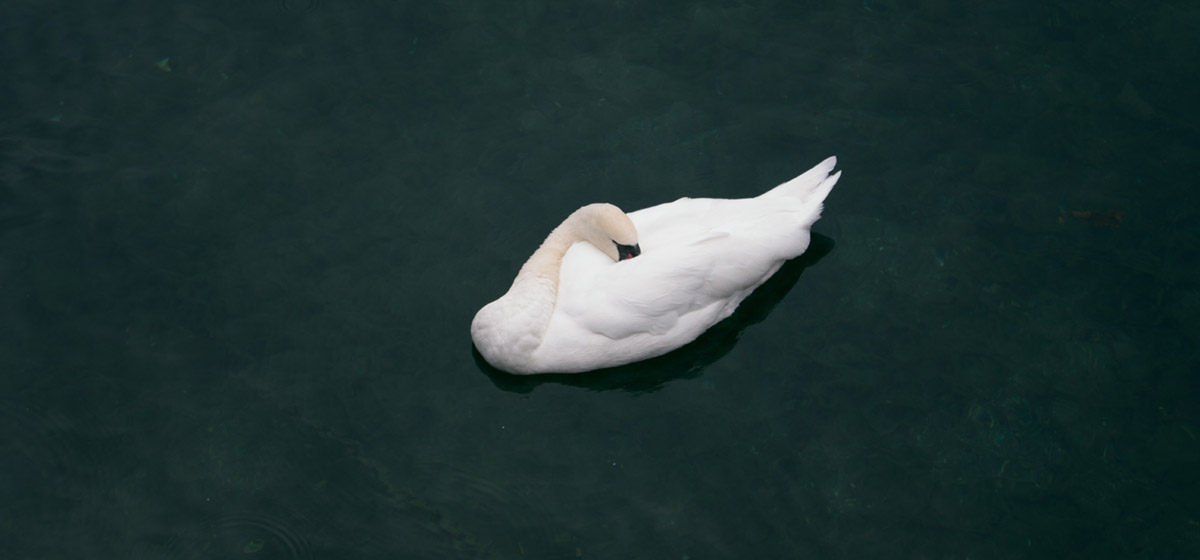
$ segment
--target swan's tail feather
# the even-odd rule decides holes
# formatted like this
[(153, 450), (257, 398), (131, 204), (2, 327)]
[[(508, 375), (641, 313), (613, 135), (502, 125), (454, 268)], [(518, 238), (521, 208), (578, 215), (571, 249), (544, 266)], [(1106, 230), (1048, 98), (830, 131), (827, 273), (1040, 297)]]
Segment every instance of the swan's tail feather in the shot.
[(808, 201), (816, 200), (818, 204), (827, 196), (840, 175), (840, 171), (830, 177), (830, 173), (837, 164), (836, 156), (831, 156), (805, 173), (762, 194), (758, 198), (799, 198)]
[(816, 212), (817, 215), (814, 220), (818, 217), (823, 207), (823, 202), (840, 178), (841, 172), (840, 170), (835, 173), (827, 177), (811, 191), (805, 202), (815, 204), (817, 209)]

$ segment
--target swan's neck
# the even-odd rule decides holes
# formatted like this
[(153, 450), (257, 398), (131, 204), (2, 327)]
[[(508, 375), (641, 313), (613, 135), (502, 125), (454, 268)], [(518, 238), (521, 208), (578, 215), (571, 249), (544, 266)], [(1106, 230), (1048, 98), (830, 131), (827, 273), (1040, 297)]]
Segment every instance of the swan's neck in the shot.
[(556, 298), (562, 261), (566, 252), (580, 238), (573, 232), (569, 222), (565, 222), (552, 232), (521, 268), (514, 281), (513, 288), (526, 283), (531, 283), (541, 286), (549, 286), (552, 292), (551, 296)]
[(563, 257), (576, 239), (563, 225), (553, 231), (522, 267), (505, 296), (481, 310), (480, 314), (487, 315), (481, 324), (478, 315), (473, 326), (473, 336), (491, 341), (485, 348), (496, 348), (498, 352), (488, 358), (490, 363), (499, 367), (508, 367), (507, 371), (528, 371), (532, 366), (532, 355), (540, 345), (557, 305), (559, 278)]

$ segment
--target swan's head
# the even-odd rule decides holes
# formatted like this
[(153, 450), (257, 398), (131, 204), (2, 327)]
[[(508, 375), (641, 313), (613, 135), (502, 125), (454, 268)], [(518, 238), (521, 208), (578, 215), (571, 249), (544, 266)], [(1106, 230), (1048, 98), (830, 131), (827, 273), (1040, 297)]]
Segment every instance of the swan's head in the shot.
[(640, 252), (636, 228), (628, 216), (615, 205), (604, 203), (599, 203), (585, 206), (576, 212), (581, 220), (578, 232), (581, 240), (587, 241), (599, 249), (615, 261), (620, 261), (638, 256)]

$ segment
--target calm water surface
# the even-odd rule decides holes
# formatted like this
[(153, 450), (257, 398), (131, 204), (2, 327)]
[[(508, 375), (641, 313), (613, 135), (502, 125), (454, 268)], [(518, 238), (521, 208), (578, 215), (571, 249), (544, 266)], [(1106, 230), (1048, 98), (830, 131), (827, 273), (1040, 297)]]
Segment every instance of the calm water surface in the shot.
[[(1190, 558), (1200, 556), (1200, 355), (1200, 210), (1195, 192), (1200, 158), (1200, 115), (1195, 99), (1200, 13), (1193, 3), (993, 2), (970, 6), (939, 0), (621, 2), (333, 2), (325, 1), (80, 3), (15, 0), (0, 6), (0, 517), (0, 556), (7, 558)], [(606, 200), (631, 210), (685, 196), (753, 196), (835, 153), (845, 174), (829, 200), (811, 253), (789, 265), (730, 320), (678, 354), (620, 370), (570, 377), (513, 378), (485, 368), (473, 353), (467, 329), (475, 310), (504, 291), (518, 267), (552, 227), (580, 204)]]

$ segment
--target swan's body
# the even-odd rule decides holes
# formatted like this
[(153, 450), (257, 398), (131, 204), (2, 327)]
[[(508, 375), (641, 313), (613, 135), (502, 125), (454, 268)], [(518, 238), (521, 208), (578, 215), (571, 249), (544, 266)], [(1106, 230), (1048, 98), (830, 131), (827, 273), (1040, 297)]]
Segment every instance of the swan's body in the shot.
[(819, 218), (823, 201), (839, 178), (840, 172), (830, 175), (837, 161), (833, 156), (802, 175), (752, 199), (683, 199), (626, 214), (610, 204), (592, 204), (576, 211), (554, 231), (524, 265), (506, 294), (479, 310), (470, 329), (476, 348), (491, 365), (514, 374), (573, 373), (617, 366), (661, 355), (689, 343), (709, 328), (732, 314), (739, 304), (786, 261), (802, 254), (809, 246), (811, 225)]

